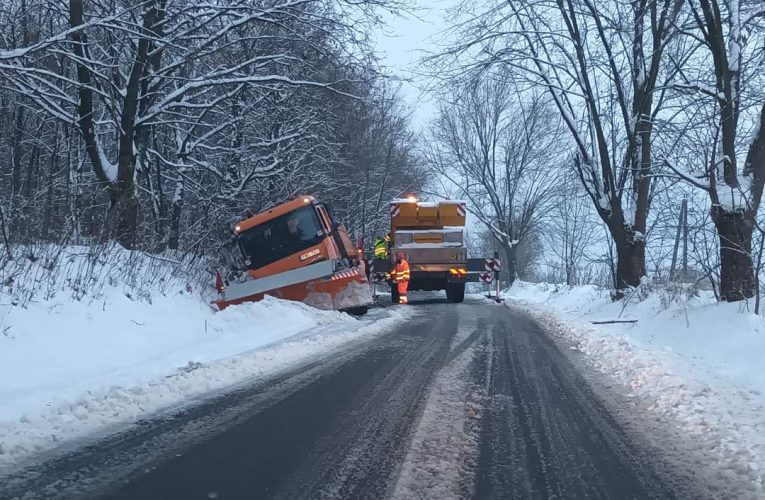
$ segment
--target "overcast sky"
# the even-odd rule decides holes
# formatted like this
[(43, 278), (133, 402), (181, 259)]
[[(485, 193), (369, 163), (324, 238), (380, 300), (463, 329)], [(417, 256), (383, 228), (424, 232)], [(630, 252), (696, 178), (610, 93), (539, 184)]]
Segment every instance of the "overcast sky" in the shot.
[(413, 122), (419, 128), (424, 127), (434, 116), (436, 110), (433, 102), (422, 89), (426, 82), (417, 72), (418, 65), (425, 52), (437, 50), (439, 35), (444, 26), (445, 10), (457, 4), (458, 0), (416, 0), (417, 10), (413, 14), (400, 17), (389, 15), (384, 16), (388, 27), (376, 33), (376, 43), (382, 63), (391, 75), (404, 79), (402, 90), (407, 103), (414, 109)]

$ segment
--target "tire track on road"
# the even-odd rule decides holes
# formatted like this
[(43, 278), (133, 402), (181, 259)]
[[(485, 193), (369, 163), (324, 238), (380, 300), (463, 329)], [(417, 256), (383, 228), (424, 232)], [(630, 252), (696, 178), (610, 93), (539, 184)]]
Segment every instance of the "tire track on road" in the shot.
[[(478, 453), (478, 433), (484, 387), (475, 385), (471, 377), (481, 345), (480, 341), (486, 337), (486, 321), (472, 310), (458, 306), (460, 315), (458, 332), (443, 366), (439, 369), (427, 394), (427, 399), (398, 476), (392, 497), (396, 500), (406, 500), (414, 498), (452, 500), (469, 497), (471, 491)], [(480, 359), (479, 368), (486, 365)]]
[(491, 367), (488, 385), (488, 401), (481, 429), (481, 449), (474, 499), (541, 499), (554, 498), (651, 499), (676, 498), (674, 494), (657, 476), (611, 416), (607, 412), (569, 361), (557, 348), (536, 323), (525, 315), (504, 310), (497, 313), (493, 322)]

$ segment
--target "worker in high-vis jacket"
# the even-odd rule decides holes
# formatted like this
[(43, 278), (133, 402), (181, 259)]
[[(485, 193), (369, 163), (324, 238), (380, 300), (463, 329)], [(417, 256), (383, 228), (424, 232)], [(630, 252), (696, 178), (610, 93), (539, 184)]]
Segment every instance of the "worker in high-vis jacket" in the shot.
[(407, 296), (408, 284), (411, 278), (409, 265), (405, 258), (404, 252), (398, 253), (396, 263), (392, 275), (397, 285), (399, 297), (399, 304), (408, 304)]
[(374, 254), (376, 259), (380, 259), (384, 260), (388, 258), (388, 248), (389, 236), (384, 237), (386, 238), (381, 238), (376, 241), (374, 247)]

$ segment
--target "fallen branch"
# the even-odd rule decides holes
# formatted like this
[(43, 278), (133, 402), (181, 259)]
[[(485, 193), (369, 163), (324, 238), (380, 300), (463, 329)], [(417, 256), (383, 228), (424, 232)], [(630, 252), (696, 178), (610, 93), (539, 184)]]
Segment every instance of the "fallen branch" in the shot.
[(639, 321), (636, 319), (632, 320), (615, 320), (595, 321), (591, 321), (591, 324), (597, 324), (595, 325), (604, 324), (627, 323), (636, 323)]

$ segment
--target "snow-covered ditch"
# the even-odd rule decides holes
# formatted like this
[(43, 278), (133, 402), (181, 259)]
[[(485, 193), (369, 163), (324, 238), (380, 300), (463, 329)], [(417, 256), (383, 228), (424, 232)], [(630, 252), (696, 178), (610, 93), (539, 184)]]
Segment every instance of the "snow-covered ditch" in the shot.
[[(713, 490), (709, 492), (712, 498), (764, 498), (765, 494), (765, 366), (761, 359), (765, 350), (765, 321), (747, 310), (747, 304), (717, 304), (711, 294), (702, 291), (691, 297), (665, 292), (652, 292), (643, 301), (631, 300), (627, 305), (611, 302), (608, 292), (591, 287), (570, 287), (520, 282), (507, 292), (509, 306), (519, 305), (531, 310), (553, 333), (562, 337), (594, 367), (613, 379), (623, 392), (667, 427), (672, 443), (660, 443), (661, 447), (674, 449), (674, 454), (686, 454), (686, 462)], [(638, 319), (636, 323), (593, 325), (591, 321)]]
[(374, 311), (360, 320), (339, 312), (317, 310), (302, 304), (273, 299), (232, 307), (216, 314), (202, 298), (180, 286), (144, 293), (141, 301), (120, 282), (103, 284), (99, 279), (99, 294), (77, 300), (53, 279), (49, 279), (53, 292), (43, 297), (34, 293), (24, 307), (14, 304), (13, 294), (0, 294), (0, 472), (11, 469), (21, 461), (75, 439), (128, 424), (156, 413), (177, 407), (206, 394), (269, 375), (340, 348), (351, 341), (380, 332), (405, 318), (408, 311), (398, 308)]

